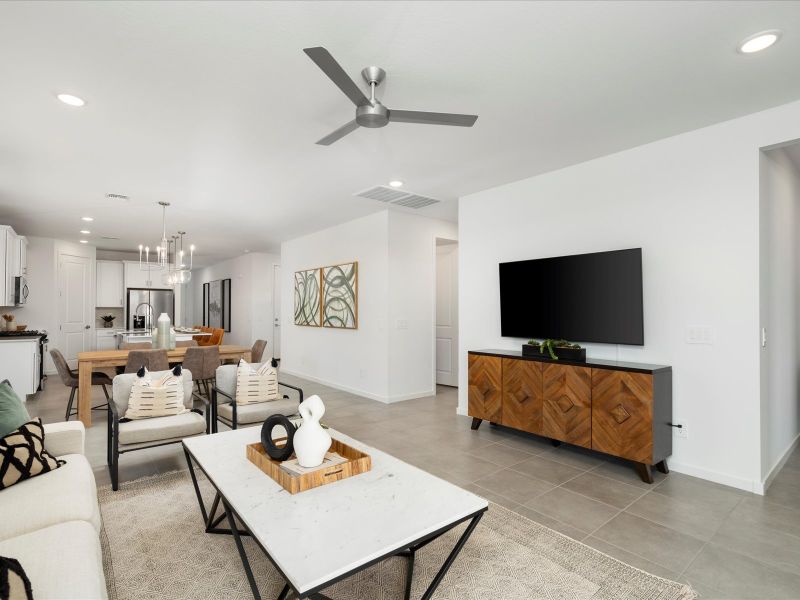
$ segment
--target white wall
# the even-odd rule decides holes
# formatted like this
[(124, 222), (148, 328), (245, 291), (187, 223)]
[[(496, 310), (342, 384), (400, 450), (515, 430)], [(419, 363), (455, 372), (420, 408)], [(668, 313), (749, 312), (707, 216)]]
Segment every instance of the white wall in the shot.
[[(378, 400), (385, 400), (388, 396), (388, 340), (387, 315), (389, 278), (388, 273), (388, 211), (383, 211), (283, 243), (281, 248), (282, 308), (281, 368), (285, 371), (319, 381)], [(294, 273), (298, 271), (358, 260), (358, 329), (352, 330), (298, 326), (293, 324), (294, 290)]]
[[(435, 237), (455, 238), (457, 233), (455, 224), (397, 211), (383, 211), (282, 244), (282, 370), (384, 402), (390, 402), (432, 395), (435, 390), (434, 338), (435, 285)], [(293, 278), (296, 271), (358, 260), (359, 325), (357, 331), (297, 326), (293, 323)]]
[[(481, 348), (519, 348), (521, 340), (500, 337), (498, 262), (633, 247), (643, 247), (645, 347), (588, 345), (590, 356), (673, 365), (674, 416), (688, 422), (689, 439), (675, 439), (671, 466), (675, 470), (758, 492), (761, 487), (759, 352), (759, 148), (800, 137), (800, 101), (461, 198), (459, 206), (460, 286), (460, 381), (459, 412), (467, 413), (467, 350)], [(715, 334), (714, 345), (686, 344), (684, 335), (689, 326), (711, 327)]]
[(800, 426), (800, 410), (798, 406), (800, 375), (800, 295), (798, 271), (800, 264), (798, 236), (800, 232), (800, 172), (784, 149), (776, 149), (760, 154), (760, 243), (761, 247), (760, 292), (761, 325), (766, 328), (767, 344), (761, 349), (762, 441), (762, 472), (768, 480), (776, 473), (796, 443)]
[(266, 339), (268, 344), (265, 356), (270, 356), (273, 345), (271, 322), (272, 312), (273, 265), (280, 264), (280, 256), (261, 253), (249, 253), (200, 269), (194, 269), (191, 284), (193, 302), (186, 305), (187, 313), (184, 321), (188, 324), (198, 324), (202, 323), (203, 305), (203, 296), (202, 287), (204, 283), (220, 279), (231, 279), (231, 331), (225, 334), (224, 343), (246, 346), (251, 346), (256, 339)]
[(389, 221), (389, 395), (394, 400), (422, 397), (435, 394), (435, 335), (436, 237), (454, 240), (459, 236), (456, 223), (422, 217), (403, 212), (391, 211)]

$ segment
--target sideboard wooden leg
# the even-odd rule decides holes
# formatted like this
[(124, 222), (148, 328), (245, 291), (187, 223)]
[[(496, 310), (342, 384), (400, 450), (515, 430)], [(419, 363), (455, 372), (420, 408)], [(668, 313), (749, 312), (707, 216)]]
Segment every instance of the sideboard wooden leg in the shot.
[(656, 467), (658, 471), (664, 474), (669, 474), (669, 470), (666, 459), (664, 459), (656, 464)]
[(557, 447), (559, 447), (562, 443), (560, 440), (552, 439), (550, 441), (552, 446)]
[(475, 417), (473, 417), (471, 428), (473, 430), (477, 430), (481, 424), (482, 423), (482, 419)]
[(637, 473), (644, 482), (650, 484), (654, 482), (650, 465), (643, 463), (636, 462), (634, 465)]

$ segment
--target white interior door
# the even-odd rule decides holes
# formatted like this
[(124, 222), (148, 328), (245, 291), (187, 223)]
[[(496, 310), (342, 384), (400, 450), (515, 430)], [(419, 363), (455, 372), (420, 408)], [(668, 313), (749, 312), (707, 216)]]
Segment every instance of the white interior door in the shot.
[(94, 309), (91, 280), (91, 262), (89, 258), (85, 257), (63, 254), (59, 256), (59, 300), (58, 304), (60, 339), (59, 349), (66, 359), (71, 368), (77, 368), (77, 353), (92, 350), (93, 332), (93, 324), (91, 316)]
[(280, 326), (281, 322), (280, 318), (281, 314), (281, 271), (279, 265), (274, 265), (273, 282), (273, 343), (272, 354), (274, 358), (280, 358)]
[(457, 280), (458, 268), (458, 246), (454, 243), (444, 245), (437, 245), (436, 308), (436, 338), (435, 342), (436, 356), (436, 382), (441, 385), (458, 386), (458, 286)]

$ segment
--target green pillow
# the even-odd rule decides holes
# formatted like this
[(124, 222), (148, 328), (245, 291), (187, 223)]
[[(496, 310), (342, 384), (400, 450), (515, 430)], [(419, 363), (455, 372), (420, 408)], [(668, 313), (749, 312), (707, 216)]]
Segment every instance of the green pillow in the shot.
[(0, 385), (0, 438), (4, 437), (8, 434), (18, 429), (23, 425), (31, 420), (31, 419), (23, 403), (8, 382), (2, 382)]

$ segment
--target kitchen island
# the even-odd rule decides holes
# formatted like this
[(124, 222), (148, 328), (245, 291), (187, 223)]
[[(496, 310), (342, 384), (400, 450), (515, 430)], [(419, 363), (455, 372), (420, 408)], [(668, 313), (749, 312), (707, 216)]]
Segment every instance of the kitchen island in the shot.
[[(116, 332), (115, 335), (117, 342), (116, 346), (118, 349), (122, 343), (152, 343), (153, 339), (152, 332), (145, 329), (138, 329), (136, 330), (124, 330)], [(176, 332), (175, 335), (176, 342), (188, 341), (200, 336), (209, 336), (212, 334), (206, 332), (186, 333)]]

